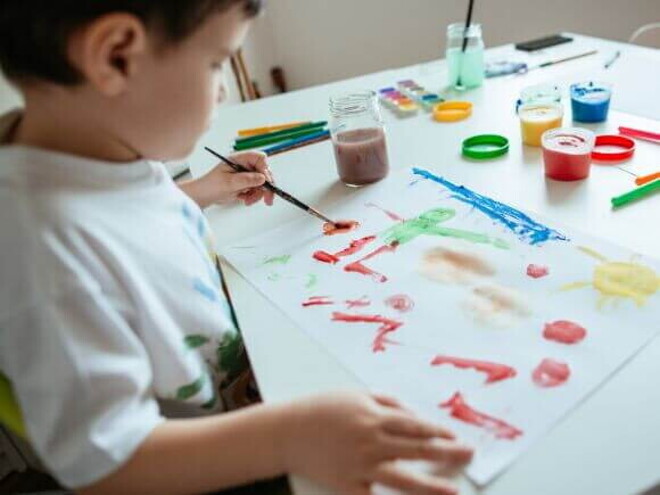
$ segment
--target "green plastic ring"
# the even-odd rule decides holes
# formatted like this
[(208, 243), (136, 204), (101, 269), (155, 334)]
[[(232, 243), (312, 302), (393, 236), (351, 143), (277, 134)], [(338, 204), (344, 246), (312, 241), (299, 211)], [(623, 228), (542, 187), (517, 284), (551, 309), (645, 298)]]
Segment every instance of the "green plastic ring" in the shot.
[(470, 137), (464, 140), (462, 144), (462, 152), (464, 156), (475, 159), (488, 159), (498, 157), (507, 153), (509, 149), (509, 142), (507, 138), (503, 136), (494, 134), (484, 134)]

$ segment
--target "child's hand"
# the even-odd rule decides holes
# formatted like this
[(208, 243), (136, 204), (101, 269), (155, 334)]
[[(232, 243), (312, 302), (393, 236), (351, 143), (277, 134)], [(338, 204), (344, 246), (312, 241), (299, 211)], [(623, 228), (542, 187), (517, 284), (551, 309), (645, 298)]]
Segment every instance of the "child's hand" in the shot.
[(208, 186), (213, 189), (214, 203), (228, 203), (238, 200), (243, 201), (245, 205), (249, 206), (262, 200), (269, 206), (273, 204), (274, 194), (260, 186), (267, 180), (273, 183), (273, 177), (267, 163), (265, 154), (260, 152), (247, 151), (231, 155), (230, 159), (254, 172), (237, 173), (223, 163), (219, 164), (205, 177), (208, 182)]
[(450, 466), (458, 466), (468, 463), (472, 457), (472, 449), (456, 442), (451, 432), (439, 426), (418, 419), (392, 399), (353, 393), (338, 393), (295, 403), (289, 427), (284, 434), (284, 460), (289, 471), (323, 483), (345, 495), (369, 495), (372, 482), (415, 494), (452, 495), (458, 492), (448, 480), (428, 475), (410, 473), (398, 467), (394, 461), (398, 459), (420, 459), (434, 461)]

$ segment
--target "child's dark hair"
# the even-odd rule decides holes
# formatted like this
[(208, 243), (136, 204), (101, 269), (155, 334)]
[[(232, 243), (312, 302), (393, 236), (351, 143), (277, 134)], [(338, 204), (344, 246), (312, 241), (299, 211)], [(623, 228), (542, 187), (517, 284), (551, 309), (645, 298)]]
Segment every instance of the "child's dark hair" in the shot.
[(175, 43), (183, 39), (198, 28), (210, 14), (226, 10), (235, 5), (242, 3), (247, 17), (257, 16), (262, 6), (262, 0), (0, 0), (0, 66), (7, 77), (13, 80), (42, 79), (62, 84), (74, 85), (82, 81), (82, 75), (68, 62), (67, 51), (68, 39), (74, 31), (100, 16), (113, 12), (126, 12), (139, 17), (146, 26), (159, 28), (166, 42)]

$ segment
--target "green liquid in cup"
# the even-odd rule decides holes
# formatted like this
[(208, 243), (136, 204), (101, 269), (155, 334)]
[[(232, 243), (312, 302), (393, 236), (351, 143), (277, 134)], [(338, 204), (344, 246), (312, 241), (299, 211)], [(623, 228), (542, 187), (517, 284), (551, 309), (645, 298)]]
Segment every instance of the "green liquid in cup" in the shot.
[[(484, 53), (483, 48), (477, 47), (468, 48), (462, 54), (460, 48), (452, 48), (447, 50), (446, 56), (448, 68), (448, 79), (449, 85), (459, 89), (480, 87), (483, 83), (484, 77)], [(460, 72), (460, 85), (458, 84), (459, 80), (459, 70)]]

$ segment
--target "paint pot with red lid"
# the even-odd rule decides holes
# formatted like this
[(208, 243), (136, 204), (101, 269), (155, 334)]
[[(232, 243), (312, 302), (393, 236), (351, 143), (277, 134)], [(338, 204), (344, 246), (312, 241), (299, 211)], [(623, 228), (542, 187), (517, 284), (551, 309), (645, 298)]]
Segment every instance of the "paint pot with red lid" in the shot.
[(595, 140), (595, 147), (592, 153), (592, 159), (604, 162), (617, 162), (629, 159), (633, 156), (635, 149), (635, 142), (631, 139), (627, 137), (619, 135), (598, 135)]
[(559, 128), (546, 131), (542, 136), (543, 156), (546, 176), (559, 181), (570, 181), (586, 179), (589, 175), (592, 159), (591, 155), (595, 144), (595, 136), (592, 131), (581, 128)]

